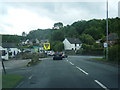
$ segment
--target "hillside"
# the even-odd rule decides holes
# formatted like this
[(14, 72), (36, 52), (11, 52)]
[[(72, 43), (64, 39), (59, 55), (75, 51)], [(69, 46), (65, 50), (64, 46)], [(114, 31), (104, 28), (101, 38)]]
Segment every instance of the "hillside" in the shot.
[[(30, 39), (35, 39), (37, 38), (39, 40), (45, 39), (49, 39), (51, 41), (63, 41), (65, 37), (75, 37), (81, 39), (81, 36), (84, 34), (91, 35), (89, 36), (95, 40), (97, 40), (105, 37), (106, 35), (106, 20), (104, 19), (91, 19), (93, 20), (84, 21), (86, 20), (77, 21), (70, 25), (65, 26), (59, 29), (44, 29), (44, 30), (42, 29), (32, 30), (28, 33), (26, 37), (24, 37), (16, 35), (2, 35), (2, 42), (14, 42), (18, 43), (22, 40), (29, 38)], [(116, 17), (117, 18), (109, 18), (108, 23), (109, 21), (109, 33), (117, 33), (120, 38), (120, 18)]]
[[(73, 24), (65, 26), (59, 29), (49, 29), (41, 30), (43, 29), (34, 30), (30, 31), (28, 35), (27, 34), (27, 38), (33, 39), (38, 38), (39, 40), (44, 39), (48, 39), (54, 41), (52, 40), (57, 41), (61, 41), (66, 37), (74, 37), (81, 38), (79, 37), (83, 34), (88, 34), (92, 36), (93, 38), (93, 39), (97, 40), (102, 38), (106, 36), (106, 20), (104, 19), (94, 19), (86, 21), (85, 20), (74, 22)], [(108, 19), (109, 25), (109, 33), (115, 33), (119, 34), (120, 30), (119, 32), (120, 24), (120, 18), (116, 17), (117, 18), (110, 18)]]

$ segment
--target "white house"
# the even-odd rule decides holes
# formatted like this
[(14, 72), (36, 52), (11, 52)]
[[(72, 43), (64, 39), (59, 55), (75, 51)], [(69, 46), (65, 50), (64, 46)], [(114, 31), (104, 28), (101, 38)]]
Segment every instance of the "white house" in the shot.
[(8, 53), (7, 49), (3, 48), (4, 47), (0, 46), (0, 57), (1, 55), (0, 59), (8, 60)]
[(81, 48), (82, 44), (82, 42), (77, 38), (65, 38), (63, 42), (64, 44), (64, 49), (67, 50), (77, 50)]
[(21, 52), (19, 48), (18, 50), (18, 47), (13, 43), (2, 43), (2, 47), (7, 50), (8, 54), (9, 52), (9, 57), (13, 57), (19, 53)]

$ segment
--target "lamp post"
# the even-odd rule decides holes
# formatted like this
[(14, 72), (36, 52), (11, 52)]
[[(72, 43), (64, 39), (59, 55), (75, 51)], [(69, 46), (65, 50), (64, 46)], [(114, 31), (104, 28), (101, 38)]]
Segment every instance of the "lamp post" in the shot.
[(106, 50), (106, 58), (108, 61), (108, 0), (107, 0), (106, 5), (107, 10), (105, 11), (107, 11), (106, 14), (106, 41), (107, 45)]

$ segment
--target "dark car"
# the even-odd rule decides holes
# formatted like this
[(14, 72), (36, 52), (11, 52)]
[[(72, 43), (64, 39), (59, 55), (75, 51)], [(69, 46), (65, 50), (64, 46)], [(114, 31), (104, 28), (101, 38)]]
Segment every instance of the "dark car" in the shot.
[(67, 58), (69, 56), (65, 54), (64, 55), (63, 53), (62, 58)]
[(63, 56), (62, 58), (62, 53), (58, 52), (56, 52), (53, 57), (53, 60), (62, 60)]
[(67, 58), (69, 56), (63, 52), (62, 53), (62, 58)]

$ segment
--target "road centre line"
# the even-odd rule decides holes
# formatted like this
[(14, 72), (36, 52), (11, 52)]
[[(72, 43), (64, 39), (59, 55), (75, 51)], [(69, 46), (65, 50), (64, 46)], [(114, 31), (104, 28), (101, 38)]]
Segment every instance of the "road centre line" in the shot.
[(72, 65), (75, 65), (71, 62), (68, 62)]
[(32, 74), (28, 79), (30, 79), (34, 76)]
[(110, 90), (109, 89), (97, 80), (94, 80), (96, 83), (106, 90)]
[(82, 69), (76, 66), (76, 68), (83, 72), (84, 74), (88, 75), (88, 73)]
[(19, 88), (24, 82), (23, 80), (20, 84), (19, 84), (14, 88)]

